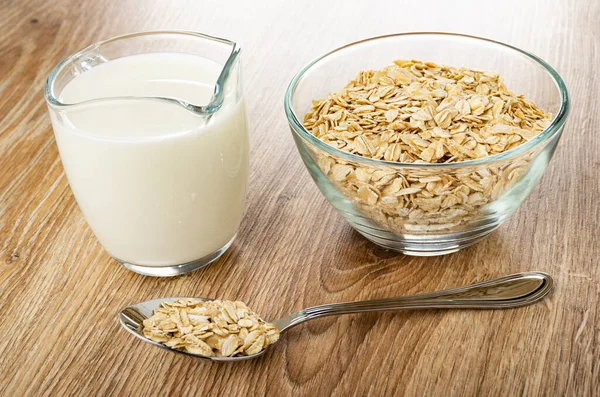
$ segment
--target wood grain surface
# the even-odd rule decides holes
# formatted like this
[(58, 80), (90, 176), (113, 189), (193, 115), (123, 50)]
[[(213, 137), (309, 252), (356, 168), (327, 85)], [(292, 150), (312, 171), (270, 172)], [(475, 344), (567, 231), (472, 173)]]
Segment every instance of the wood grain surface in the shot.
[[(549, 395), (591, 396), (600, 394), (600, 211), (600, 144), (599, 140), (600, 110), (600, 2), (593, 0), (485, 1), (237, 1), (122, 0), (118, 1), (44, 0), (0, 0), (0, 395), (164, 396), (173, 395), (444, 396)], [(311, 180), (294, 147), (283, 110), (283, 93), (292, 76), (308, 61), (334, 47), (369, 36), (415, 30), (452, 31), (488, 37), (521, 47), (543, 57), (563, 75), (572, 95), (572, 112), (559, 147), (541, 182), (517, 213), (486, 240), (457, 254), (429, 258), (408, 257), (380, 249), (354, 232), (326, 201)], [(127, 32), (168, 28), (189, 29), (229, 38), (241, 43), (251, 137), (251, 178), (242, 230), (231, 249), (213, 265), (183, 277), (164, 279), (146, 277), (127, 271), (105, 253), (88, 227), (70, 191), (59, 157), (41, 91), (47, 74), (62, 58), (96, 41)], [(527, 270), (547, 271), (556, 278), (556, 291), (544, 303), (507, 311), (423, 311), (357, 315), (321, 319), (293, 329), (263, 358), (234, 365), (221, 365), (172, 354), (137, 341), (120, 328), (116, 316), (120, 308), (132, 303), (162, 296), (196, 296), (241, 299), (269, 319), (315, 304), (427, 292)]]

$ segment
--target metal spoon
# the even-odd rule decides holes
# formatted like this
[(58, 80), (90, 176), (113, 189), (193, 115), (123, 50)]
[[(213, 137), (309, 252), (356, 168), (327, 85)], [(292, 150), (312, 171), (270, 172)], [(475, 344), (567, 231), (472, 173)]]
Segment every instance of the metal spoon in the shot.
[[(553, 281), (550, 275), (542, 272), (525, 272), (506, 276), (492, 280), (473, 284), (468, 286), (423, 294), (385, 299), (329, 304), (308, 308), (271, 322), (278, 328), (282, 334), (289, 329), (303, 322), (325, 316), (375, 311), (405, 309), (498, 309), (519, 307), (531, 304), (544, 298), (552, 289)], [(126, 307), (119, 314), (120, 323), (130, 333), (148, 343), (170, 351), (195, 357), (209, 359), (215, 361), (239, 361), (255, 358), (265, 353), (266, 349), (256, 355), (233, 357), (205, 357), (174, 349), (153, 341), (145, 337), (141, 330), (142, 321), (151, 316), (154, 310), (163, 302), (172, 302), (182, 298), (178, 297), (157, 299), (140, 303)], [(206, 298), (194, 298), (199, 300), (208, 301), (213, 300)]]

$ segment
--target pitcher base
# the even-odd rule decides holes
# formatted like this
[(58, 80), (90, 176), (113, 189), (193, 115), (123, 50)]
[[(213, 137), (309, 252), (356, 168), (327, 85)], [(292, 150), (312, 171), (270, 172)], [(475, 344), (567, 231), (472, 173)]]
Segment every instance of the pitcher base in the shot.
[(236, 237), (235, 235), (230, 241), (218, 250), (204, 257), (194, 261), (178, 265), (166, 266), (146, 266), (133, 264), (114, 258), (126, 268), (136, 273), (148, 276), (161, 277), (172, 277), (182, 275), (199, 269), (210, 264), (217, 259), (224, 253), (225, 253)]

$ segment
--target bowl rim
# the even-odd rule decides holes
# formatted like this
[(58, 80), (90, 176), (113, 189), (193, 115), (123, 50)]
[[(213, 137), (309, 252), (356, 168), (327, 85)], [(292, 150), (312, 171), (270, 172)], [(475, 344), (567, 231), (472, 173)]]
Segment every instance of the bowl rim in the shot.
[[(350, 43), (334, 49), (314, 59), (302, 68), (292, 79), (286, 90), (284, 98), (284, 107), (288, 122), (294, 131), (302, 138), (322, 150), (334, 156), (353, 162), (365, 163), (378, 166), (421, 168), (454, 168), (464, 166), (474, 166), (507, 160), (523, 154), (549, 140), (563, 127), (570, 110), (570, 97), (566, 86), (561, 76), (547, 62), (535, 55), (526, 51), (502, 42), (476, 36), (457, 33), (443, 32), (403, 32), (372, 37)], [(398, 162), (368, 158), (338, 149), (320, 140), (306, 129), (299, 120), (292, 106), (293, 97), (298, 84), (306, 72), (319, 62), (329, 56), (357, 45), (372, 41), (403, 36), (434, 36), (436, 35), (471, 39), (477, 41), (482, 41), (502, 46), (526, 56), (545, 69), (553, 80), (559, 91), (560, 97), (560, 107), (550, 124), (539, 134), (529, 141), (505, 152), (482, 158), (450, 163), (418, 163)]]

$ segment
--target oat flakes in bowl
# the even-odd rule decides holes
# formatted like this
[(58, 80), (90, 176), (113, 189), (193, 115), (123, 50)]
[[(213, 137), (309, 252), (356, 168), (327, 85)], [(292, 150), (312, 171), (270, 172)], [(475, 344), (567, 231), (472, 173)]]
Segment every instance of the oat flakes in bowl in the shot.
[[(286, 94), (286, 111), (298, 149), (313, 178), (326, 197), (356, 230), (379, 245), (413, 255), (436, 255), (455, 251), (479, 241), (502, 223), (521, 203), (537, 183), (554, 150), (562, 131), (568, 109), (568, 96), (562, 80), (550, 67), (536, 57), (502, 44), (467, 36), (423, 33), (386, 36), (356, 43), (331, 52), (308, 65), (293, 80)], [(455, 42), (472, 52), (431, 51), (447, 41)], [(401, 54), (423, 59), (441, 58), (443, 62), (398, 61), (390, 65), (392, 58)], [(475, 64), (477, 68), (439, 66), (442, 64)], [(514, 95), (507, 87), (529, 95)], [(519, 83), (519, 87), (510, 87), (509, 82)]]

